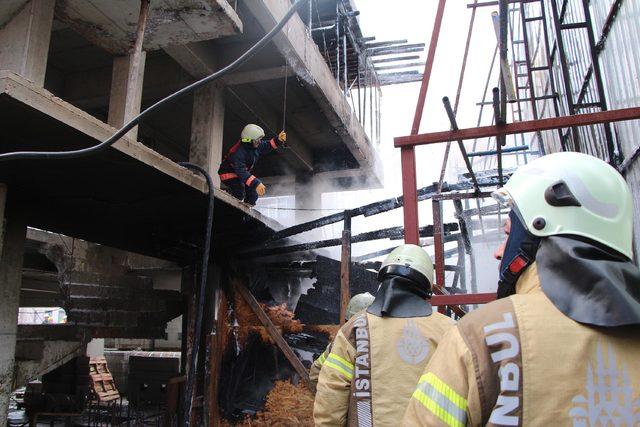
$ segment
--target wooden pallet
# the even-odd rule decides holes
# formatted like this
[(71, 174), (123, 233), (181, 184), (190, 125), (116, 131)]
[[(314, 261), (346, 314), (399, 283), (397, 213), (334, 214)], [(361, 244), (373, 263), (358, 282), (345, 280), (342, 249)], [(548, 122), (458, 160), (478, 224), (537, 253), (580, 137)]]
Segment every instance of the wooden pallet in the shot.
[(92, 390), (97, 401), (102, 402), (107, 402), (119, 399), (120, 395), (116, 387), (115, 383), (107, 365), (106, 359), (103, 357), (97, 357), (91, 358), (89, 364)]

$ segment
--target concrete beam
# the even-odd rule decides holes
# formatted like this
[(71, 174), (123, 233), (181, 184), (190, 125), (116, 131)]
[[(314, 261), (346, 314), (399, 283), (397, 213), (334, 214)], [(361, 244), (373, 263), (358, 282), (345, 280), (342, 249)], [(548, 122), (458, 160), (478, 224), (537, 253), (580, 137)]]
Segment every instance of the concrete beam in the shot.
[[(207, 76), (213, 73), (217, 70), (216, 62), (216, 56), (222, 49), (214, 51), (206, 45), (201, 43), (192, 43), (184, 45), (164, 47), (164, 51), (170, 56), (186, 71), (192, 76), (197, 79)], [(285, 74), (292, 77), (295, 74), (290, 67), (279, 66), (275, 67), (257, 70), (235, 72), (225, 77), (222, 81), (227, 85), (238, 85), (263, 81), (284, 78)]]
[(10, 394), (12, 390), (14, 374), (17, 331), (17, 323), (24, 251), (24, 246), (26, 238), (26, 224), (24, 216), (16, 204), (13, 196), (7, 198), (8, 192), (6, 185), (0, 185), (0, 236), (0, 301), (2, 301), (2, 310), (0, 310), (0, 427), (6, 426)]
[[(274, 38), (273, 42), (279, 51), (300, 78), (307, 83), (307, 88), (320, 107), (330, 124), (337, 132), (361, 166), (369, 169), (375, 179), (381, 181), (383, 176), (382, 167), (378, 156), (360, 124), (356, 115), (343, 95), (317, 46), (308, 34), (306, 27), (299, 17), (294, 15), (280, 34)], [(269, 30), (279, 22), (291, 6), (290, 0), (257, 0), (244, 3), (265, 31)]]
[(258, 70), (239, 72), (233, 73), (224, 79), (225, 83), (230, 86), (250, 83), (254, 83), (269, 80), (273, 80), (282, 79), (286, 76), (292, 76), (295, 74), (290, 67), (280, 66), (279, 67), (275, 67)]
[(194, 97), (191, 130), (191, 138), (189, 154), (189, 161), (202, 167), (210, 174), (215, 186), (220, 188), (220, 181), (217, 170), (222, 160), (223, 152), (223, 139), (225, 104), (224, 97), (224, 88), (218, 87), (214, 84), (208, 84), (195, 92)]
[(211, 74), (216, 71), (217, 67), (215, 58), (211, 51), (205, 45), (196, 43), (189, 43), (189, 44), (169, 46), (164, 48), (164, 51), (170, 56), (186, 71), (195, 78), (199, 79)]
[(12, 71), (26, 78), (39, 86), (43, 86), (45, 76), (54, 11), (55, 0), (30, 0), (0, 31), (0, 69)]
[[(240, 116), (244, 116), (248, 113), (253, 116), (255, 116), (263, 122), (258, 125), (266, 125), (265, 132), (276, 134), (281, 130), (282, 124), (282, 116), (277, 112), (252, 90), (248, 89), (232, 88), (227, 88), (230, 94), (227, 101), (230, 108), (234, 108)], [(287, 148), (283, 149), (283, 154), (292, 167), (298, 170), (306, 172), (312, 172), (314, 166), (313, 155), (304, 143), (301, 133), (289, 125), (286, 130), (288, 135), (287, 140)]]

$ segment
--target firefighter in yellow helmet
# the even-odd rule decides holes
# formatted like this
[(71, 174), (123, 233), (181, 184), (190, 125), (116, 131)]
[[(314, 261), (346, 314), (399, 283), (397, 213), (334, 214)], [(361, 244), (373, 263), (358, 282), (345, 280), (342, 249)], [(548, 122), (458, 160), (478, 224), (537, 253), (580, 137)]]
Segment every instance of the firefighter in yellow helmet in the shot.
[(379, 269), (378, 278), (381, 284), (373, 302), (368, 308), (352, 316), (337, 334), (320, 372), (314, 406), (314, 421), (317, 426), (337, 426), (348, 425), (371, 426), (398, 425), (420, 375), (443, 335), (452, 326), (453, 321), (445, 316), (433, 311), (429, 301), (434, 272), (432, 262), (428, 254), (419, 246), (404, 244), (392, 251)]
[(503, 188), (495, 191), (494, 198), (512, 209), (506, 226), (507, 238), (496, 254), (501, 261), (497, 300), (466, 315), (445, 336), (421, 377), (402, 423), (409, 426), (522, 425), (551, 426), (640, 425), (640, 279), (640, 272), (632, 260), (632, 196), (624, 180), (616, 170), (597, 158), (577, 153), (556, 153), (539, 158), (518, 169)]
[[(364, 293), (356, 294), (350, 300), (347, 306), (345, 316), (347, 321), (356, 313), (369, 307), (374, 300), (374, 296), (367, 292)], [(315, 389), (317, 385), (318, 379), (322, 366), (329, 355), (331, 351), (331, 342), (325, 350), (312, 364), (309, 371), (309, 378)]]
[(234, 197), (252, 206), (256, 204), (257, 198), (265, 195), (266, 187), (257, 177), (252, 174), (252, 170), (261, 156), (279, 148), (286, 143), (286, 134), (283, 130), (278, 136), (270, 139), (264, 139), (265, 132), (259, 125), (249, 124), (242, 129), (240, 141), (231, 147), (221, 163), (218, 172), (221, 182), (228, 188)]

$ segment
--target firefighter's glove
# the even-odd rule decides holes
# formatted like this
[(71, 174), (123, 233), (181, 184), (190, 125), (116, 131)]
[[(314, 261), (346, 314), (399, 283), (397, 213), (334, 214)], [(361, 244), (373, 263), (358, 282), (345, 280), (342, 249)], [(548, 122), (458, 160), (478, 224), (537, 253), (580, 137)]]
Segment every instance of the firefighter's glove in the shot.
[(280, 132), (278, 136), (278, 141), (283, 145), (285, 145), (287, 140), (287, 135), (285, 131), (284, 130)]
[(266, 187), (264, 184), (260, 183), (256, 186), (256, 191), (259, 196), (261, 197), (265, 195), (266, 191)]

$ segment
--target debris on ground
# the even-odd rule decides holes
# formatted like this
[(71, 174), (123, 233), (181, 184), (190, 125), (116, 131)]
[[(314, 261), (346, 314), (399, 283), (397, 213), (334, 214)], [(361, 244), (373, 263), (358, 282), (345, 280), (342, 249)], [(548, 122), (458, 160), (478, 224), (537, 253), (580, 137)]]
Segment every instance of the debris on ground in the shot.
[(274, 427), (295, 426), (313, 426), (313, 404), (314, 400), (313, 396), (303, 384), (295, 385), (288, 381), (276, 381), (273, 388), (267, 396), (264, 411), (258, 412), (255, 418), (248, 417), (242, 422), (234, 425), (243, 426), (270, 426)]

